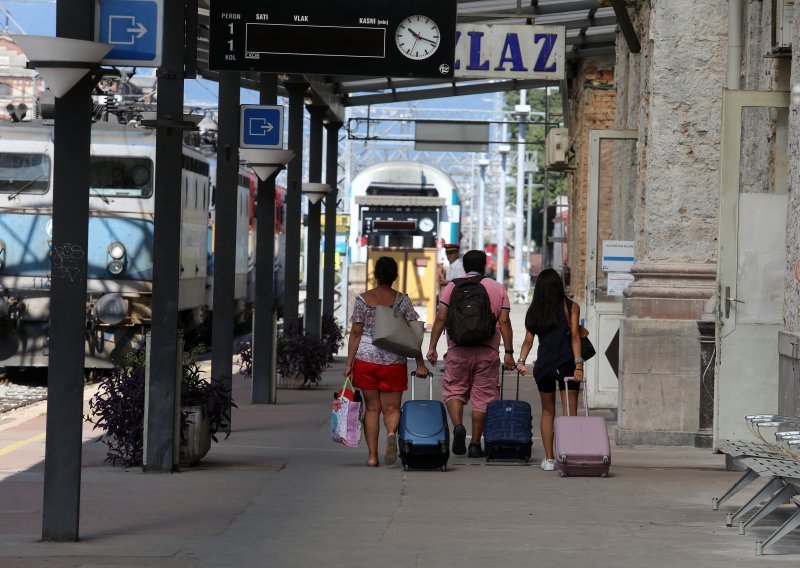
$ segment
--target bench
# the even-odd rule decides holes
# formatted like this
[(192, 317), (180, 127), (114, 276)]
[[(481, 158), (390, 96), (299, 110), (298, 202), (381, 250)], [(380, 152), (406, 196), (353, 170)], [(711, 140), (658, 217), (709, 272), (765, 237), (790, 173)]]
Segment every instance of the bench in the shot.
[[(753, 415), (745, 417), (749, 428), (762, 442), (728, 441), (722, 443), (718, 449), (729, 456), (737, 463), (745, 467), (746, 471), (731, 487), (720, 496), (712, 499), (712, 509), (717, 510), (721, 504), (757, 479), (766, 478), (766, 482), (750, 499), (735, 512), (726, 514), (726, 525), (731, 526), (738, 520), (738, 533), (744, 535), (748, 528), (756, 524), (787, 501), (800, 506), (800, 418), (774, 415)], [(756, 555), (761, 555), (766, 548), (774, 544), (800, 525), (800, 508), (764, 541), (756, 541)], [(766, 428), (775, 428), (773, 443), (761, 431)], [(744, 516), (757, 507), (756, 512), (745, 521)]]

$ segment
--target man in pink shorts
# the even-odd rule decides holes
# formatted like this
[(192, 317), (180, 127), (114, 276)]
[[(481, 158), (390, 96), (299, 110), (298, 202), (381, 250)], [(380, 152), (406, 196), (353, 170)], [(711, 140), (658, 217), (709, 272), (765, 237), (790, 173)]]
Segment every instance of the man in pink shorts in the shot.
[[(501, 337), (505, 348), (504, 367), (509, 370), (514, 368), (513, 337), (509, 316), (510, 304), (504, 285), (485, 277), (486, 257), (484, 251), (472, 250), (463, 255), (463, 264), (466, 274), (465, 278), (480, 279), (480, 283), (486, 290), (495, 320), (494, 332), (478, 345), (458, 345), (449, 334), (443, 385), (443, 397), (453, 424), (453, 454), (460, 455), (467, 453), (466, 442), (466, 430), (463, 424), (463, 409), (467, 402), (472, 402), (472, 436), (468, 452), (470, 458), (484, 457), (481, 442), (488, 402), (499, 399), (499, 359), (498, 354)], [(431, 332), (430, 345), (427, 358), (435, 366), (438, 359), (436, 346), (446, 324), (452, 293), (458, 281), (448, 283), (442, 293), (436, 318)]]

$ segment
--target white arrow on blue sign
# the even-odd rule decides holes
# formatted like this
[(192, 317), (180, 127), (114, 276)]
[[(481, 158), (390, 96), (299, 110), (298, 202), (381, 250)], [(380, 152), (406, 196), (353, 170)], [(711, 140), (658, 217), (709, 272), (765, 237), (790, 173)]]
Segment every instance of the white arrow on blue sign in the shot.
[(162, 0), (98, 0), (96, 6), (96, 41), (111, 44), (113, 47), (101, 64), (124, 66), (158, 67), (161, 63), (163, 7)]
[(283, 106), (277, 105), (241, 105), (240, 124), (240, 148), (250, 148), (279, 149), (283, 148)]

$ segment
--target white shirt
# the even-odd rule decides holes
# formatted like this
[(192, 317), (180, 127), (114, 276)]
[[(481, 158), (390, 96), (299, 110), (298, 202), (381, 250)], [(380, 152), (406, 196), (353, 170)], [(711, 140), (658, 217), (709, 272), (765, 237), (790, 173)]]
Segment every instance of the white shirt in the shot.
[(456, 278), (461, 278), (466, 276), (461, 257), (450, 263), (446, 273), (446, 280), (451, 281)]

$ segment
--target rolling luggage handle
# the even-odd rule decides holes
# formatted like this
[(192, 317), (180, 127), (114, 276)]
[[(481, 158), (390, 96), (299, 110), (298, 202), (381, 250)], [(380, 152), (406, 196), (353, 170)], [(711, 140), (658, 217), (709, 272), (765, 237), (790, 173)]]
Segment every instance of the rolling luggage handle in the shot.
[[(429, 400), (433, 400), (432, 379), (433, 372), (429, 370), (428, 374), (420, 378), (424, 380), (428, 380), (429, 386)], [(411, 400), (415, 400), (415, 379), (418, 378), (415, 371), (410, 372), (411, 384)]]
[[(585, 378), (583, 382), (585, 386), (581, 390), (583, 394), (583, 400), (584, 404), (585, 416), (589, 417), (588, 406), (588, 397), (585, 384)], [(567, 382), (575, 379), (572, 377), (565, 377), (564, 380), (565, 390), (568, 392)], [(566, 406), (567, 412), (567, 416), (570, 416), (569, 411), (569, 398), (567, 395), (567, 402)]]
[[(500, 368), (501, 366), (501, 372), (500, 395), (500, 400), (504, 399), (503, 398), (504, 382), (505, 366), (501, 363)], [(515, 396), (515, 400), (519, 400), (520, 375), (520, 371), (517, 371), (516, 391)]]

